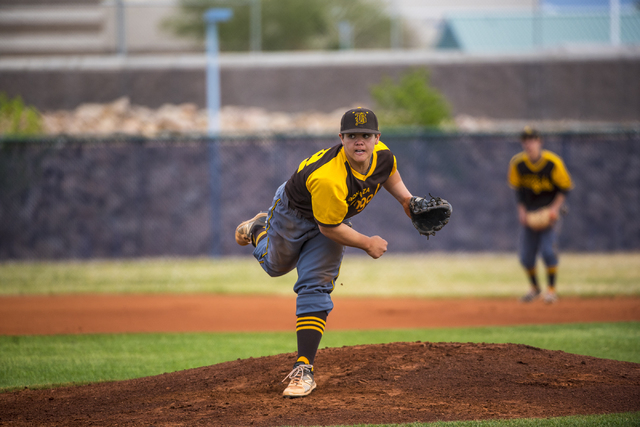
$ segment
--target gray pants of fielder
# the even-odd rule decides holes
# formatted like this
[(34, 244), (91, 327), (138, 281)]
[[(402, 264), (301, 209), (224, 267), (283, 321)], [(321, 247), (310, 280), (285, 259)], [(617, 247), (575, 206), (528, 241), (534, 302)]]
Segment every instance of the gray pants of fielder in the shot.
[(547, 267), (553, 267), (558, 264), (557, 245), (557, 232), (553, 226), (545, 230), (539, 231), (535, 231), (527, 227), (523, 227), (522, 230), (520, 245), (520, 261), (524, 268), (529, 269), (534, 268), (536, 264), (536, 259), (538, 251)]

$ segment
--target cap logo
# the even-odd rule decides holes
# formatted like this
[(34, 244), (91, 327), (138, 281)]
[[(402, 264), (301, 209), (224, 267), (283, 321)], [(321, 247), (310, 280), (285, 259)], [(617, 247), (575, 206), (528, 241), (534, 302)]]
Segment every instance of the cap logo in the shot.
[(367, 122), (367, 116), (366, 112), (354, 112), (355, 118), (355, 125), (357, 126), (368, 123)]

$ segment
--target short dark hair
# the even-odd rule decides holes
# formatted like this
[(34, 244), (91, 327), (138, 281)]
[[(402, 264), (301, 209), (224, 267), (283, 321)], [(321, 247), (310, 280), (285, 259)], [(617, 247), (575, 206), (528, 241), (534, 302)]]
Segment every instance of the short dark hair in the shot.
[(521, 140), (524, 141), (530, 139), (536, 139), (540, 137), (540, 136), (537, 130), (529, 126), (525, 126), (520, 136)]

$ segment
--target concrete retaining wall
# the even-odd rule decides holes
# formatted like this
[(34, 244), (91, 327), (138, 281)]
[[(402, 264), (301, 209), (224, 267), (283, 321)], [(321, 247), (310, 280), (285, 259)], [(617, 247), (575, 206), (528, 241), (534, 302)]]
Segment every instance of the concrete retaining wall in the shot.
[[(454, 53), (378, 52), (221, 55), (221, 105), (251, 106), (286, 112), (315, 111), (327, 112), (357, 104), (373, 106), (369, 90), (385, 76), (396, 78), (413, 68), (427, 68), (431, 74), (432, 85), (443, 93), (452, 106), (454, 113), (499, 119), (563, 119), (593, 121), (639, 121), (640, 115), (640, 49), (586, 54), (552, 53), (504, 57), (470, 57)], [(206, 101), (205, 58), (201, 55), (172, 57), (104, 57), (20, 59), (0, 59), (0, 90), (12, 95), (21, 95), (25, 101), (43, 110), (70, 109), (87, 102), (110, 102), (122, 96), (128, 96), (133, 104), (156, 107), (166, 103), (177, 104), (191, 102), (203, 107)]]

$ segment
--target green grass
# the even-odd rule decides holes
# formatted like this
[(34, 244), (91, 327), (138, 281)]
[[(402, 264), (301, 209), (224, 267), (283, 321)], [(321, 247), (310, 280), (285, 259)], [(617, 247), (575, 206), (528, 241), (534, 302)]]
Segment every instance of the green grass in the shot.
[[(374, 427), (534, 427), (589, 427), (593, 426), (610, 427), (619, 427), (636, 426), (640, 425), (640, 412), (631, 412), (626, 413), (599, 415), (559, 417), (546, 419), (523, 419), (501, 420), (465, 421), (422, 423), (398, 424), (389, 424), (377, 425)], [(356, 425), (351, 427), (365, 427), (365, 425)]]
[[(0, 391), (26, 387), (36, 388), (143, 377), (214, 364), (235, 359), (295, 352), (295, 341), (290, 333), (186, 333), (182, 334), (117, 334), (38, 336), (0, 336)], [(291, 295), (295, 272), (280, 278), (269, 278), (251, 257), (215, 259), (172, 259), (112, 260), (65, 262), (0, 262), (0, 295), (95, 293), (197, 293)], [(526, 281), (515, 254), (438, 254), (420, 255), (388, 254), (378, 260), (352, 255), (345, 257), (336, 291), (339, 296), (487, 297), (510, 297), (520, 295), (526, 287)], [(403, 341), (520, 343), (542, 348), (611, 359), (640, 363), (640, 322), (605, 323), (469, 328), (361, 331), (326, 331), (322, 347), (331, 347)], [(562, 254), (559, 274), (559, 289), (562, 294), (583, 296), (640, 295), (640, 253), (614, 254)], [(455, 427), (480, 426), (583, 426), (592, 425), (623, 426), (640, 425), (640, 413), (630, 413), (545, 419), (422, 423), (407, 424), (403, 426)]]
[[(60, 384), (120, 380), (154, 375), (220, 363), (225, 361), (295, 352), (293, 332), (278, 333), (191, 333), (169, 334), (113, 334), (34, 336), (0, 336), (0, 389), (31, 387), (47, 387)], [(598, 357), (640, 363), (640, 322), (607, 323), (464, 328), (357, 331), (328, 331), (323, 338), (322, 347), (338, 347), (365, 344), (420, 341), (437, 342), (469, 342), (520, 343), (542, 348)]]
[[(234, 257), (230, 258), (111, 260), (64, 262), (0, 262), (0, 295), (91, 293), (201, 293), (291, 295), (296, 272), (277, 278), (269, 278), (252, 257)], [(387, 254), (377, 261), (365, 256), (347, 255), (343, 263), (336, 291), (340, 296), (413, 296), (434, 298), (441, 297), (510, 297), (522, 294), (527, 282), (515, 254), (439, 254)], [(605, 295), (640, 295), (640, 253), (617, 253), (613, 254), (561, 254), (559, 274), (559, 291), (564, 295), (598, 296)], [(539, 265), (540, 277), (543, 277), (543, 266)]]

